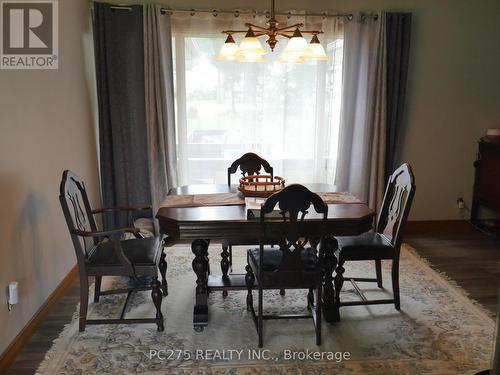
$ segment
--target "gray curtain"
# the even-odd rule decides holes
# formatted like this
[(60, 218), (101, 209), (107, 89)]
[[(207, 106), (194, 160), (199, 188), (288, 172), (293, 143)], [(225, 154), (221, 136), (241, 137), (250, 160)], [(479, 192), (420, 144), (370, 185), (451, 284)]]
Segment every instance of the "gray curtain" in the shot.
[(171, 28), (170, 21), (170, 15), (162, 13), (161, 6), (149, 4), (144, 7), (144, 52), (145, 100), (149, 161), (150, 181), (153, 212), (157, 211), (161, 202), (166, 196), (170, 188), (177, 185), (175, 120), (174, 111), (174, 95)]
[(401, 131), (406, 89), (409, 60), (412, 13), (385, 13), (385, 20), (386, 26), (387, 84), (386, 101), (387, 107), (386, 130), (386, 141), (385, 182), (397, 165), (400, 148)]
[[(109, 4), (94, 3), (94, 30), (99, 116), (99, 135), (102, 202), (104, 206), (124, 206), (151, 203), (150, 182), (148, 168), (147, 134), (145, 130), (144, 72), (143, 6), (132, 6), (128, 9), (112, 9)], [(104, 217), (104, 228), (128, 226), (128, 217), (122, 214), (108, 215)]]
[(386, 75), (385, 32), (384, 23), (381, 15), (370, 15), (356, 14), (352, 21), (347, 21), (344, 26), (344, 44), (343, 81), (339, 147), (336, 178), (336, 184), (338, 189), (351, 192), (374, 209), (380, 205), (384, 188), (386, 121)]

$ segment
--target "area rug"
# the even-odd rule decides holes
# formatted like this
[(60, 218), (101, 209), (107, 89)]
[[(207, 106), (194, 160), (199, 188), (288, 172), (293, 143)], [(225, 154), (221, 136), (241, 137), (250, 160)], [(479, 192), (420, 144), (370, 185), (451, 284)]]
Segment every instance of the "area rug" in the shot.
[[(77, 313), (55, 342), (38, 370), (39, 374), (348, 374), (440, 374), (471, 374), (489, 368), (493, 344), (494, 322), (487, 312), (468, 298), (462, 290), (434, 270), (407, 245), (402, 247), (401, 268), (401, 311), (396, 311), (392, 305), (345, 307), (341, 309), (341, 321), (332, 325), (325, 322), (322, 329), (323, 341), (321, 346), (315, 346), (312, 320), (264, 321), (264, 348), (258, 351), (257, 336), (253, 322), (245, 307), (246, 292), (233, 291), (224, 299), (221, 292), (213, 292), (209, 297), (209, 325), (201, 332), (194, 332), (192, 325), (195, 277), (191, 268), (192, 254), (189, 246), (178, 246), (168, 249), (168, 263), (169, 295), (163, 301), (162, 310), (165, 317), (165, 332), (158, 333), (154, 325), (120, 325), (88, 326), (85, 332), (78, 333)], [(264, 312), (304, 312), (306, 304), (306, 291), (287, 291), (284, 298), (272, 290), (264, 294)], [(101, 297), (101, 302), (90, 306), (92, 317), (116, 317), (124, 297)], [(140, 292), (131, 301), (127, 317), (154, 316), (154, 308), (148, 292)], [(383, 265), (384, 289), (379, 289), (373, 284), (361, 284), (368, 297), (376, 298), (390, 295), (390, 261)], [(374, 275), (374, 262), (358, 262), (347, 266), (345, 275)], [(245, 248), (235, 247), (233, 251), (234, 271), (244, 270)], [(210, 248), (212, 271), (219, 270), (220, 247), (214, 243)], [(348, 300), (356, 298), (350, 283), (346, 283), (341, 298)], [(123, 283), (121, 279), (109, 278), (106, 285)]]

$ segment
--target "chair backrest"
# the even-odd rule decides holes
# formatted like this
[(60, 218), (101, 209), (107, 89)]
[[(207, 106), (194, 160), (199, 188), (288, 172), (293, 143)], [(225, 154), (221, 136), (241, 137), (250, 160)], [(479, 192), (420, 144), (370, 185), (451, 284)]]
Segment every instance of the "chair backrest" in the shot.
[[(327, 220), (328, 214), (328, 205), (322, 200), (320, 196), (312, 192), (304, 186), (297, 184), (293, 184), (288, 186), (279, 192), (275, 193), (268, 198), (262, 206), (260, 218), (261, 230), (260, 250), (262, 254), (264, 244), (269, 243), (269, 239), (276, 240), (283, 254), (281, 263), (277, 272), (281, 271), (288, 272), (296, 272), (302, 270), (302, 262), (300, 254), (309, 241), (312, 232), (311, 225), (306, 225), (305, 219), (309, 209), (312, 208), (319, 214), (321, 214), (322, 221), (321, 225)], [(266, 214), (273, 212), (276, 205), (278, 205), (280, 212), (280, 217), (272, 220), (266, 219)], [(317, 221), (313, 224), (317, 229), (318, 225)]]
[(385, 235), (390, 240), (392, 245), (399, 248), (402, 240), (402, 233), (408, 217), (416, 188), (414, 181), (414, 177), (410, 165), (405, 163), (395, 170), (389, 179), (380, 211), (377, 220), (376, 228), (377, 232)]
[(235, 174), (239, 166), (242, 175), (245, 176), (259, 174), (261, 169), (263, 168), (265, 172), (273, 176), (273, 169), (267, 161), (254, 153), (246, 153), (238, 159), (234, 161), (228, 169), (227, 176), (228, 185), (231, 185), (231, 174)]
[(84, 261), (88, 253), (98, 242), (98, 238), (89, 238), (85, 239), (71, 232), (74, 230), (89, 231), (96, 232), (97, 228), (83, 180), (71, 171), (65, 170), (63, 174), (60, 186), (60, 193), (59, 198), (64, 215), (75, 249), (78, 262)]

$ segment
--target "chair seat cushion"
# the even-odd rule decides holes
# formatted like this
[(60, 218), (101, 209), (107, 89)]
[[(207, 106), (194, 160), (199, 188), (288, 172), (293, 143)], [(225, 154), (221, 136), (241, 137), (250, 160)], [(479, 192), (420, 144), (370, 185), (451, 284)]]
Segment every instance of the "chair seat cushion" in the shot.
[[(122, 248), (125, 255), (133, 265), (148, 265), (155, 266), (160, 256), (162, 249), (160, 237), (151, 237), (146, 238), (125, 240), (120, 241)], [(120, 265), (112, 246), (113, 246), (111, 241), (102, 241), (97, 247), (88, 260), (89, 265), (94, 266), (98, 266), (103, 265), (107, 266), (116, 265)]]
[[(264, 256), (263, 265), (264, 271), (272, 272), (278, 270), (282, 260), (282, 251), (278, 248), (264, 247)], [(306, 248), (301, 251), (301, 258), (303, 266), (303, 270), (308, 271), (313, 271), (317, 269), (318, 259), (314, 250), (310, 248)], [(258, 267), (260, 255), (259, 248), (248, 250), (248, 254), (251, 261)]]
[(394, 248), (388, 239), (384, 236), (378, 233), (367, 232), (357, 236), (348, 236), (336, 237), (338, 243), (338, 247), (340, 251), (340, 257), (344, 259), (374, 259), (373, 257), (377, 258), (392, 257)]

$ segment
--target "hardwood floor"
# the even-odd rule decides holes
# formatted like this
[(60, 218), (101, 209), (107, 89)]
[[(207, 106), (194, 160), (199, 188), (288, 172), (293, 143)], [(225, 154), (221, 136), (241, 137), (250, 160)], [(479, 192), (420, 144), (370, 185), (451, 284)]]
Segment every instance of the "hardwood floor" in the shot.
[(79, 283), (78, 277), (68, 290), (66, 294), (60, 299), (50, 312), (47, 317), (19, 354), (14, 362), (5, 374), (34, 374), (40, 364), (43, 360), (47, 351), (51, 348), (53, 340), (55, 340), (66, 324), (70, 322), (75, 311), (79, 300)]
[(414, 247), (422, 257), (427, 258), (434, 268), (445, 273), (460, 286), (466, 290), (471, 298), (477, 301), (493, 313), (497, 311), (497, 298), (499, 290), (500, 272), (500, 239), (485, 235), (477, 230), (469, 222), (444, 222), (430, 226), (426, 225), (412, 229), (405, 237), (404, 241)]
[[(484, 235), (473, 228), (468, 222), (438, 222), (431, 225), (412, 225), (404, 240), (418, 250), (419, 254), (430, 261), (434, 268), (446, 273), (469, 293), (471, 298), (475, 299), (492, 312), (496, 312), (497, 295), (499, 290), (500, 270), (498, 265), (500, 261), (500, 240)], [(38, 366), (51, 346), (53, 341), (66, 324), (70, 322), (79, 299), (79, 284), (76, 280), (67, 293), (57, 304), (18, 356), (6, 374), (34, 374)]]

